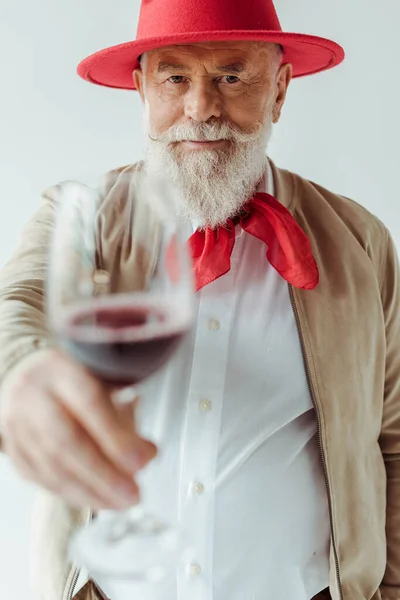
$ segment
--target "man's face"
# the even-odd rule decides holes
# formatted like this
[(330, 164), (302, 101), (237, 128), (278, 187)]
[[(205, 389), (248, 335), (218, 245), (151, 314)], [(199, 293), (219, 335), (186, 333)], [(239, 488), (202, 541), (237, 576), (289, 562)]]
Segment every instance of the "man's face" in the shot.
[(291, 76), (291, 65), (281, 66), (281, 54), (275, 45), (243, 42), (219, 42), (161, 48), (146, 54), (142, 69), (134, 72), (134, 80), (146, 107), (146, 125), (149, 136), (147, 159), (150, 168), (168, 173), (181, 188), (185, 199), (183, 210), (187, 217), (212, 226), (220, 225), (239, 210), (254, 190), (265, 169), (265, 151), (272, 124), (278, 122)]

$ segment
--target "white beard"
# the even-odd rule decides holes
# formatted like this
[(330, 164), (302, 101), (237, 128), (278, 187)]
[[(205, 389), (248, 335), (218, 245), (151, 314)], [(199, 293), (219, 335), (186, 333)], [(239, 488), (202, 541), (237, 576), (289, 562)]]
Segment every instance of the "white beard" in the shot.
[[(272, 130), (272, 118), (267, 119), (265, 123), (259, 125), (250, 133), (241, 131), (228, 123), (215, 120), (213, 123), (184, 123), (175, 125), (155, 139), (151, 135), (149, 112), (147, 104), (145, 112), (145, 125), (148, 136), (146, 152), (146, 170), (155, 174), (168, 177), (181, 192), (182, 198), (178, 211), (180, 217), (201, 228), (209, 227), (213, 228), (225, 224), (228, 219), (236, 216), (255, 191), (264, 174), (266, 165), (266, 156), (265, 152)], [(179, 152), (173, 142), (187, 139), (199, 141), (227, 139), (232, 140), (228, 150), (206, 150)]]

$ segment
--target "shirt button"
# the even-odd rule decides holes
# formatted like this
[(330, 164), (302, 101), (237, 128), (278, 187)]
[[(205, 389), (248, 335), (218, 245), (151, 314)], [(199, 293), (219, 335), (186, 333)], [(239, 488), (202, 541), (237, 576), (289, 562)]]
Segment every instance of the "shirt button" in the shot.
[(202, 483), (198, 482), (194, 482), (192, 485), (192, 490), (194, 494), (198, 495), (202, 495), (204, 491), (204, 486)]
[(204, 400), (201, 400), (199, 405), (202, 412), (208, 412), (212, 409), (212, 405), (211, 401), (207, 399), (202, 399)]
[(191, 566), (190, 564), (189, 572), (191, 576), (196, 576), (200, 575), (202, 571), (201, 567), (197, 564), (192, 564)]
[(208, 322), (208, 329), (211, 331), (218, 331), (220, 328), (220, 323), (217, 319), (211, 318), (210, 318)]

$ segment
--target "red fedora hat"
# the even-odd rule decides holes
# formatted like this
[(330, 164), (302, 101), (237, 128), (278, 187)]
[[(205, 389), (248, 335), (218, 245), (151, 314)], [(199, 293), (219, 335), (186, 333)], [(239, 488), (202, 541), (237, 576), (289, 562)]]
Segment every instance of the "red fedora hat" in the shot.
[(142, 0), (136, 40), (102, 50), (83, 60), (78, 67), (78, 75), (92, 83), (113, 88), (128, 89), (135, 89), (132, 77), (132, 71), (139, 66), (139, 57), (145, 52), (165, 46), (214, 41), (240, 40), (273, 42), (281, 45), (283, 49), (283, 62), (293, 64), (293, 76), (298, 77), (313, 74), (337, 66), (344, 58), (344, 52), (341, 46), (330, 40), (315, 36), (296, 33), (283, 32), (272, 0)]

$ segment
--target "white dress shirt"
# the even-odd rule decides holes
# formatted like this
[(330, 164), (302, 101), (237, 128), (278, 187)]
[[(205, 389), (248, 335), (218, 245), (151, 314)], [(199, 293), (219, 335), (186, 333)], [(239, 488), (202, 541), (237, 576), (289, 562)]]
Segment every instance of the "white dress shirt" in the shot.
[[(265, 244), (236, 226), (236, 240), (229, 273), (208, 285), (197, 294), (196, 320), (194, 328), (166, 369), (147, 383), (139, 414), (142, 432), (159, 444), (160, 455), (139, 477), (147, 509), (164, 518), (178, 522), (190, 538), (192, 547), (183, 562), (167, 581), (154, 586), (98, 578), (99, 585), (112, 600), (308, 600), (329, 584), (329, 519), (327, 497), (317, 440), (316, 418), (307, 383), (297, 329), (286, 283), (267, 261)], [(269, 164), (262, 190), (274, 194), (272, 173)]]

